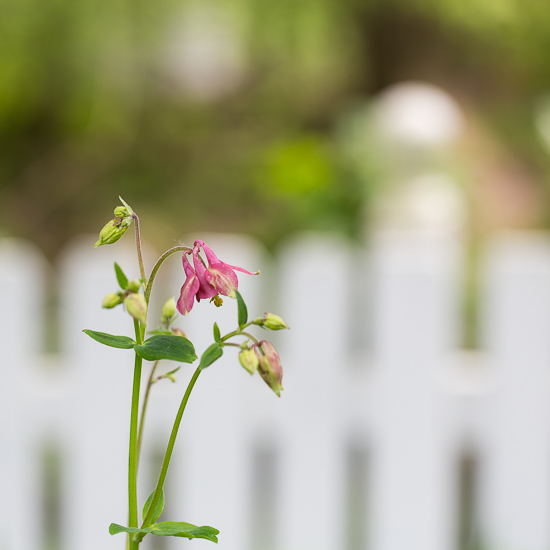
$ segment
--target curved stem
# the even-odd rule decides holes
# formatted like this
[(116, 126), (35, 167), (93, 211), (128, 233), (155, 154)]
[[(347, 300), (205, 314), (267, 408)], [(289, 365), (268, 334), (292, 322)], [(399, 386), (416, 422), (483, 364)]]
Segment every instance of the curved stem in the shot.
[(252, 340), (257, 344), (259, 343), (259, 340), (251, 334), (243, 331), (243, 332), (240, 333), (241, 335), (246, 336)]
[(190, 247), (179, 245), (168, 250), (163, 254), (160, 257), (155, 264), (148, 280), (144, 295), (146, 300), (147, 304), (149, 303), (150, 295), (152, 291), (153, 284), (158, 271), (163, 263), (169, 256), (178, 251), (193, 251)]
[[(234, 331), (229, 333), (220, 339), (220, 342), (223, 343), (227, 340), (235, 336), (245, 336), (249, 338), (255, 342), (255, 343), (259, 343), (258, 339), (256, 338), (251, 334), (240, 329), (238, 329)], [(243, 326), (243, 328), (252, 324), (253, 323), (247, 323), (249, 324)]]
[[(129, 507), (129, 527), (137, 527), (138, 523), (137, 500), (137, 432), (139, 399), (142, 364), (142, 358), (136, 354), (135, 359), (131, 411), (129, 447), (128, 489)], [(142, 331), (138, 321), (134, 320), (134, 325), (137, 343), (141, 344), (143, 340), (142, 335)], [(132, 541), (130, 541), (130, 548), (132, 548)]]
[(158, 359), (154, 364), (151, 370), (146, 389), (142, 406), (139, 424), (137, 444), (137, 463), (136, 470), (139, 466), (139, 464), (143, 434), (144, 424), (150, 390), (153, 384), (153, 377), (159, 363)]
[(189, 383), (176, 416), (162, 465), (159, 477), (152, 501), (147, 515), (143, 521), (142, 528), (149, 526), (153, 513), (156, 508), (158, 502), (163, 488), (171, 458), (177, 435), (183, 414), (193, 388), (201, 372), (201, 368), (197, 368)]
[(132, 218), (134, 219), (135, 227), (136, 246), (141, 277), (144, 281), (146, 278), (143, 260), (142, 253), (142, 249), (140, 231), (139, 219), (136, 213), (132, 213)]

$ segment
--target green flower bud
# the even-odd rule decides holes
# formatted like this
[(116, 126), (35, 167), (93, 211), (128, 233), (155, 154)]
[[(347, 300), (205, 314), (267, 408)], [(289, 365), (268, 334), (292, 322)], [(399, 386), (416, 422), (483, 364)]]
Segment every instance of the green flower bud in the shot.
[(107, 244), (112, 244), (116, 242), (124, 235), (132, 221), (132, 217), (120, 218), (122, 217), (117, 217), (107, 223), (100, 232), (98, 241), (93, 245), (96, 247)]
[(103, 298), (102, 305), (103, 308), (110, 309), (122, 303), (123, 300), (122, 293), (109, 293)]
[(125, 206), (117, 206), (114, 211), (114, 215), (117, 217), (126, 217), (131, 216), (131, 212), (130, 214)]
[(252, 375), (257, 369), (259, 364), (259, 360), (255, 352), (251, 349), (245, 348), (239, 354), (239, 360), (242, 366)]
[(133, 292), (139, 292), (139, 291), (141, 287), (141, 283), (139, 279), (131, 279), (128, 283), (128, 289)]
[(163, 319), (169, 320), (175, 315), (176, 309), (176, 304), (175, 300), (172, 296), (169, 300), (167, 300), (163, 306), (162, 311), (162, 315)]
[(284, 320), (280, 316), (270, 313), (265, 312), (264, 317), (259, 317), (255, 319), (254, 324), (258, 325), (264, 328), (275, 331), (276, 330), (289, 329)]
[(124, 301), (124, 303), (128, 312), (132, 317), (140, 322), (145, 325), (147, 316), (147, 305), (145, 299), (143, 295), (139, 293), (130, 293)]

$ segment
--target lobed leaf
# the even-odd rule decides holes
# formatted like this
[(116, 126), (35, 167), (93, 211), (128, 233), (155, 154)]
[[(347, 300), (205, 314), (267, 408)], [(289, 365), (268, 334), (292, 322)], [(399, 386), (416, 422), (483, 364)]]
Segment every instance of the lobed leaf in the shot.
[(219, 530), (208, 526), (197, 526), (183, 522), (175, 522), (167, 521), (150, 526), (151, 533), (158, 536), (173, 536), (191, 539), (196, 538), (202, 538), (217, 543), (218, 541), (217, 535), (219, 534)]
[(197, 356), (193, 344), (187, 339), (181, 336), (171, 335), (164, 335), (155, 335), (146, 340), (142, 345), (135, 344), (133, 347), (137, 354), (148, 361), (154, 361), (163, 359), (191, 363), (197, 359)]

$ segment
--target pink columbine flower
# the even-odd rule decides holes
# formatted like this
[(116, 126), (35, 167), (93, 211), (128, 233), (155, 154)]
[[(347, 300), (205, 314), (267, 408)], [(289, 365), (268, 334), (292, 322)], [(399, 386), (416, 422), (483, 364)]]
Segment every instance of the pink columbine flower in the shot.
[[(260, 272), (251, 272), (242, 268), (230, 265), (220, 261), (211, 249), (202, 241), (199, 240), (194, 242), (193, 257), (196, 272), (200, 285), (197, 295), (197, 300), (211, 298), (218, 294), (235, 298), (234, 291), (238, 289), (238, 279), (235, 270), (252, 275), (256, 275)], [(199, 250), (202, 246), (208, 261), (208, 267), (205, 266), (203, 261), (199, 254)]]
[(283, 372), (279, 356), (273, 345), (268, 340), (263, 340), (254, 346), (254, 350), (259, 360), (258, 371), (263, 379), (272, 390), (280, 397), (280, 392), (283, 388), (282, 383)]
[(199, 289), (200, 283), (195, 271), (189, 262), (186, 256), (187, 256), (188, 252), (184, 252), (182, 259), (183, 267), (186, 275), (186, 279), (181, 289), (180, 297), (177, 302), (177, 310), (183, 315), (187, 315), (191, 310), (194, 304), (194, 299)]
[[(260, 272), (251, 272), (239, 267), (233, 266), (220, 261), (211, 249), (202, 241), (195, 241), (192, 253), (194, 269), (185, 256), (190, 252), (185, 252), (182, 259), (186, 278), (177, 303), (177, 309), (183, 315), (187, 315), (192, 309), (195, 297), (197, 301), (213, 298), (219, 294), (235, 298), (235, 292), (238, 288), (238, 280), (234, 270), (254, 275)], [(201, 247), (204, 251), (208, 261), (207, 267), (199, 253)]]

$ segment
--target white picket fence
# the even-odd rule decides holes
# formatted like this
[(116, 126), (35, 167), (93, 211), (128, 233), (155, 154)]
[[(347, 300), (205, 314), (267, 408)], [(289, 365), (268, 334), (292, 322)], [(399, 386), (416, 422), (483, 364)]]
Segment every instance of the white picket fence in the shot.
[[(165, 518), (220, 528), (220, 549), (236, 550), (457, 550), (461, 503), (460, 462), (465, 453), (475, 457), (474, 526), (486, 548), (493, 550), (548, 550), (550, 546), (550, 240), (544, 235), (510, 234), (488, 244), (483, 264), (481, 299), (481, 353), (460, 351), (462, 248), (454, 239), (425, 231), (377, 233), (368, 253), (339, 238), (319, 235), (302, 236), (282, 250), (274, 262), (252, 239), (203, 235), (224, 261), (263, 272), (259, 277), (239, 276), (251, 316), (269, 310), (282, 314), (293, 330), (273, 335), (285, 369), (283, 396), (279, 400), (257, 376), (251, 378), (240, 366), (232, 350), (202, 375), (188, 405), (169, 477)], [(92, 249), (93, 237), (77, 239), (53, 270), (27, 242), (0, 240), (0, 289), (3, 295), (0, 337), (0, 550), (103, 550), (124, 548), (124, 537), (107, 534), (109, 522), (126, 522), (126, 476), (132, 352), (103, 347), (82, 334), (84, 328), (130, 335), (133, 327), (122, 310), (101, 310), (101, 297), (117, 288), (112, 265), (115, 258), (129, 275), (137, 276), (130, 237), (115, 246)], [(171, 423), (193, 367), (183, 365), (176, 384), (165, 381), (155, 386), (146, 427), (140, 498), (143, 502), (154, 483), (153, 465), (167, 440)], [(220, 310), (202, 301), (181, 324), (200, 353), (211, 341), (211, 325), (215, 318), (224, 333), (236, 324), (236, 303), (228, 299)], [(43, 312), (46, 289), (55, 280), (59, 301), (60, 353), (43, 354), (43, 333), (57, 321)], [(150, 317), (169, 295), (176, 295), (184, 279), (179, 258), (173, 257), (167, 264)], [(147, 537), (144, 548), (214, 548), (209, 541)], [(151, 266), (156, 254), (146, 250), (146, 263)]]

